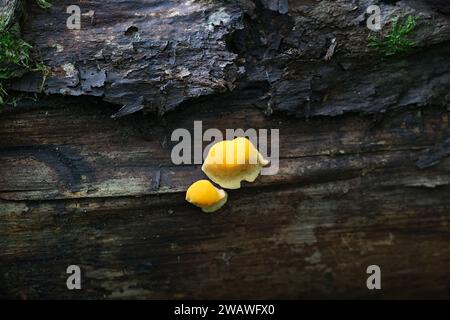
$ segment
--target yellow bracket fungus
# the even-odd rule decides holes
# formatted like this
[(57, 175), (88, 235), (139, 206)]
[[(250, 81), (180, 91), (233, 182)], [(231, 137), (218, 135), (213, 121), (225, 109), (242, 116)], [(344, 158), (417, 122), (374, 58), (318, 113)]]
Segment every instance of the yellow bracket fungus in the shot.
[(204, 172), (210, 179), (224, 188), (231, 189), (238, 189), (241, 185), (241, 181), (253, 182), (259, 175), (262, 167), (269, 163), (258, 151), (248, 139), (243, 137), (240, 137), (233, 140), (227, 140), (219, 142), (211, 147), (206, 158), (202, 168)]
[(227, 199), (227, 193), (223, 190), (216, 188), (210, 181), (206, 180), (199, 180), (191, 185), (188, 189), (186, 193), (186, 200), (191, 203), (201, 208), (203, 211), (208, 213), (216, 211), (222, 207), (226, 203)]

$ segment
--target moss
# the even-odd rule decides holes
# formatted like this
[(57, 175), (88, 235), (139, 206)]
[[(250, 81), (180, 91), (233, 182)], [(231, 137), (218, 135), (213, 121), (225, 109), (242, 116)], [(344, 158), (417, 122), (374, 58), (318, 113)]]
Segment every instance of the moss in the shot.
[[(26, 72), (41, 72), (43, 76), (42, 86), (44, 84), (48, 71), (41, 59), (36, 57), (32, 50), (32, 45), (21, 38), (20, 29), (18, 23), (11, 26), (10, 25), (14, 15), (14, 6), (7, 8), (0, 13), (0, 105), (12, 103), (7, 99), (8, 94), (5, 88), (5, 81), (14, 78), (23, 76)], [(37, 0), (38, 5), (43, 8), (48, 8), (52, 4), (47, 0)]]
[(399, 54), (405, 54), (409, 53), (417, 46), (416, 42), (410, 39), (409, 37), (417, 25), (419, 19), (414, 16), (408, 16), (401, 20), (397, 17), (392, 20), (392, 24), (391, 28), (389, 32), (383, 36), (379, 37), (369, 37), (368, 46), (372, 48), (376, 48), (382, 51), (385, 56), (393, 56)]
[(8, 32), (0, 34), (0, 80), (10, 79), (11, 78), (19, 75), (21, 69), (30, 69), (30, 50), (32, 46), (22, 39), (14, 32)]
[(38, 5), (42, 8), (45, 9), (49, 8), (53, 5), (52, 4), (50, 0), (36, 0)]

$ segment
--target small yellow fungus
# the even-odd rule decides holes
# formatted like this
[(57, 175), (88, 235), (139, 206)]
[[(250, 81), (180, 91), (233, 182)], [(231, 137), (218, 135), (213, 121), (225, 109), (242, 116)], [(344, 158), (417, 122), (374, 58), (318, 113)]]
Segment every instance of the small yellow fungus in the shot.
[(240, 188), (242, 180), (253, 182), (259, 175), (262, 167), (269, 163), (258, 151), (248, 139), (243, 137), (240, 137), (233, 140), (227, 140), (219, 142), (212, 146), (208, 153), (202, 168), (204, 172), (210, 179), (224, 188), (231, 189), (236, 189)]
[(205, 212), (212, 212), (216, 211), (222, 207), (226, 203), (227, 199), (227, 193), (223, 190), (216, 188), (210, 181), (206, 180), (199, 180), (191, 185), (188, 189), (186, 193), (186, 200), (191, 203), (201, 208)]

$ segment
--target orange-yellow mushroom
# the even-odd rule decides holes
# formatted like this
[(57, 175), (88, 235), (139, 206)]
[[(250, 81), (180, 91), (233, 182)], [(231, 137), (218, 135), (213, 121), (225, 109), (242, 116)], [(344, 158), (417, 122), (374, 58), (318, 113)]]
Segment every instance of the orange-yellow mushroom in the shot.
[(188, 189), (186, 193), (186, 200), (191, 203), (201, 208), (205, 212), (212, 212), (216, 211), (222, 207), (226, 203), (227, 199), (227, 193), (223, 190), (216, 188), (210, 181), (206, 180), (199, 180), (191, 185)]
[(258, 151), (248, 139), (243, 137), (240, 137), (233, 140), (227, 140), (219, 142), (212, 146), (208, 153), (202, 168), (204, 172), (210, 179), (224, 188), (231, 189), (238, 189), (241, 185), (241, 181), (253, 182), (259, 175), (262, 167), (269, 163)]

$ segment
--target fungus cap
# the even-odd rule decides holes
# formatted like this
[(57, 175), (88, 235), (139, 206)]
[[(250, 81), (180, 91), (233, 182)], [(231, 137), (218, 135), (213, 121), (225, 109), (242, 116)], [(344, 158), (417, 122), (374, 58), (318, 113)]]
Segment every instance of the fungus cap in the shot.
[(216, 188), (210, 181), (206, 180), (199, 180), (192, 184), (188, 189), (186, 193), (186, 200), (191, 203), (201, 208), (205, 212), (212, 212), (216, 211), (222, 207), (226, 203), (227, 199), (227, 193), (223, 190)]
[(210, 179), (224, 188), (231, 189), (238, 189), (241, 185), (241, 181), (253, 182), (259, 175), (262, 167), (269, 163), (259, 152), (247, 138), (239, 137), (232, 140), (227, 140), (219, 142), (212, 146), (208, 153), (202, 168), (204, 172)]

